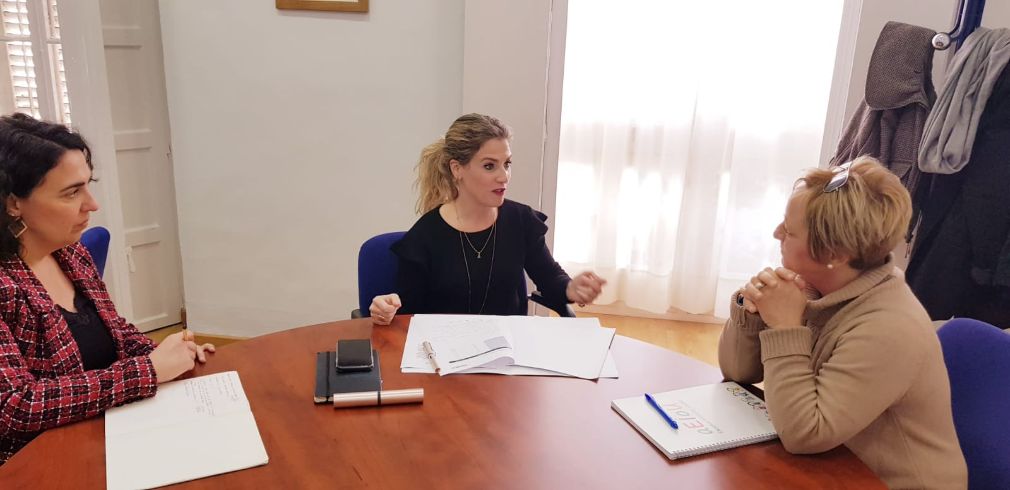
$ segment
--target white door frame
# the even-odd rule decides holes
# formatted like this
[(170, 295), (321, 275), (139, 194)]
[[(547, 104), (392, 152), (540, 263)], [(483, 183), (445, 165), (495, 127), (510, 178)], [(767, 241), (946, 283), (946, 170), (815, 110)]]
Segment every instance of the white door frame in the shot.
[(834, 154), (839, 140), (847, 122), (846, 113), (849, 92), (862, 9), (863, 0), (844, 0), (843, 5), (834, 68), (825, 119), (820, 158), (820, 166), (826, 167)]
[(548, 246), (553, 251), (554, 233), (556, 226), (556, 209), (562, 101), (567, 29), (567, 14), (568, 0), (551, 0), (548, 40), (548, 56), (545, 117), (541, 170), (540, 209), (549, 216), (555, 217), (554, 226), (549, 226), (546, 238)]
[(61, 37), (68, 90), (71, 106), (73, 126), (85, 137), (92, 151), (92, 156), (100, 182), (94, 186), (101, 208), (94, 221), (109, 229), (111, 237), (109, 252), (104, 277), (119, 314), (127, 318), (133, 318), (133, 310), (129, 272), (123, 239), (125, 235), (114, 138), (99, 1), (60, 1)]

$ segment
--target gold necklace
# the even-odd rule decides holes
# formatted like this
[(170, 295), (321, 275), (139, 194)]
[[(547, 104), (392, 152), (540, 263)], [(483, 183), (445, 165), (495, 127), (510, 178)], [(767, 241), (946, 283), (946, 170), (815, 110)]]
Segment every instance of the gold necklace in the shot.
[[(463, 245), (463, 237), (464, 233), (458, 230), (460, 237), (461, 250), (466, 272), (468, 291), (468, 304), (467, 313), (472, 313), (472, 281), (469, 268), (469, 264), (466, 255), (465, 249)], [(493, 269), (496, 246), (492, 245), (491, 256), (491, 260), (488, 272), (488, 278), (481, 306), (477, 313), (482, 315), (488, 295)], [(493, 224), (491, 234), (488, 239), (496, 242), (496, 230)]]
[[(470, 247), (476, 253), (476, 259), (481, 259), (483, 252), (487, 247), (495, 233), (497, 219), (497, 215), (492, 225), (491, 231), (482, 247), (479, 249), (475, 247), (470, 238), (468, 233), (460, 231), (461, 236), (465, 238)], [(453, 203), (454, 208), (454, 212), (457, 218), (457, 222), (459, 223), (461, 228), (464, 226), (459, 216), (457, 204)]]

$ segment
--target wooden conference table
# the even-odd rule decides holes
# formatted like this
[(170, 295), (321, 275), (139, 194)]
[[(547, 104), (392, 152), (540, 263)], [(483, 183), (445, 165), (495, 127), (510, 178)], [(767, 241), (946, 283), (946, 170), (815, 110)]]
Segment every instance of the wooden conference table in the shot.
[[(777, 440), (671, 462), (610, 407), (611, 399), (720, 381), (718, 369), (655, 346), (620, 336), (615, 338), (612, 349), (621, 378), (595, 381), (557, 377), (403, 374), (399, 369), (409, 317), (397, 317), (390, 327), (373, 327), (368, 319), (340, 321), (266, 335), (222, 347), (195, 375), (238, 370), (270, 459), (268, 465), (180, 484), (187, 488), (519, 488), (859, 488), (885, 488), (881, 481), (845, 447), (817, 456), (790, 456)], [(45, 432), (0, 468), (0, 482), (4, 488), (105, 488), (104, 418), (96, 418)], [(315, 352), (333, 349), (337, 339), (369, 337), (380, 353), (384, 389), (424, 387), (424, 404), (343, 409), (313, 404)], [(186, 464), (185, 454), (163, 464)]]

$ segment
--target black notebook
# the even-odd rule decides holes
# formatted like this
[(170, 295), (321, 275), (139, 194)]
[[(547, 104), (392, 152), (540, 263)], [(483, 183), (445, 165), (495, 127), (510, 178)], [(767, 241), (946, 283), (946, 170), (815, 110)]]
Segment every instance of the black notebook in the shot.
[(369, 371), (338, 372), (336, 368), (336, 353), (332, 351), (317, 353), (316, 374), (316, 385), (314, 399), (315, 403), (322, 403), (331, 402), (333, 393), (376, 392), (381, 390), (381, 378), (378, 352), (372, 349), (373, 368)]

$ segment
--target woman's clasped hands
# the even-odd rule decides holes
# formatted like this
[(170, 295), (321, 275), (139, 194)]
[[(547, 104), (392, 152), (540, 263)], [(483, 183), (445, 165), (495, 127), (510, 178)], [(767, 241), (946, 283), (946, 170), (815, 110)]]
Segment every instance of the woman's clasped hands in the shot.
[(815, 294), (803, 278), (791, 270), (781, 267), (776, 269), (766, 268), (753, 277), (740, 291), (743, 307), (749, 312), (759, 314), (764, 322), (771, 328), (798, 327), (803, 325), (803, 316), (808, 299)]

